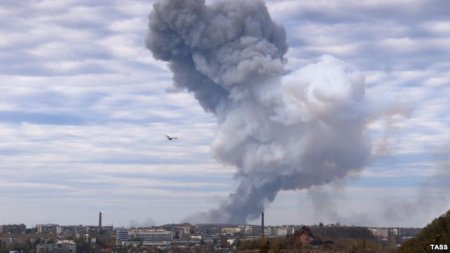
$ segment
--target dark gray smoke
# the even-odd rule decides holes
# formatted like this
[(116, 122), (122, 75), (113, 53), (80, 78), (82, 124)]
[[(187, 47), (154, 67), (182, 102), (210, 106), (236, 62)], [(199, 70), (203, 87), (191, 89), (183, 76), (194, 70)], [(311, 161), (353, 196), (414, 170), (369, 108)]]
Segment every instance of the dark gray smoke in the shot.
[(169, 62), (174, 75), (175, 84), (179, 87), (186, 88), (193, 93), (205, 110), (216, 113), (220, 106), (225, 106), (234, 93), (239, 93), (260, 81), (279, 76), (283, 70), (283, 56), (287, 50), (285, 30), (280, 26), (273, 22), (263, 2), (259, 1), (241, 1), (223, 2), (210, 6), (205, 6), (205, 1), (199, 0), (171, 0), (156, 2), (149, 18), (149, 31), (145, 45), (152, 51), (155, 58)]
[(236, 179), (239, 183), (237, 189), (216, 209), (199, 216), (203, 222), (243, 223), (258, 217), (265, 204), (274, 200), (279, 191), (305, 189), (315, 185), (322, 185), (346, 177), (349, 173), (361, 170), (369, 162), (371, 149), (365, 125), (376, 114), (365, 97), (364, 77), (350, 66), (331, 56), (321, 57), (317, 62), (287, 74), (284, 66), (287, 47), (285, 29), (272, 20), (264, 3), (257, 0), (220, 1), (207, 6), (203, 0), (162, 0), (156, 2), (150, 16), (149, 29), (146, 45), (157, 59), (167, 61), (174, 75), (175, 86), (191, 91), (206, 111), (214, 113), (218, 120), (218, 132), (211, 146), (213, 155), (219, 162), (237, 167)]

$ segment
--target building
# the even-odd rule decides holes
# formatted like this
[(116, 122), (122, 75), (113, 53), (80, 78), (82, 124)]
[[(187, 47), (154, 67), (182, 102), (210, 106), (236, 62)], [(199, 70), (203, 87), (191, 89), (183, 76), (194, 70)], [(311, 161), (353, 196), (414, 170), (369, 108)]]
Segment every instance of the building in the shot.
[(77, 226), (58, 226), (56, 229), (57, 234), (73, 234), (77, 233)]
[(247, 235), (251, 235), (253, 232), (253, 226), (249, 225), (246, 225), (242, 227), (241, 232), (242, 230), (244, 234)]
[(116, 245), (120, 245), (124, 243), (122, 242), (128, 242), (130, 240), (130, 236), (128, 230), (125, 228), (117, 228), (116, 231)]
[(23, 224), (14, 224), (10, 225), (1, 225), (0, 228), (0, 234), (4, 233), (7, 234), (21, 234), (26, 232), (26, 226)]
[(168, 245), (172, 242), (173, 238), (173, 232), (165, 230), (159, 229), (158, 229), (136, 228), (138, 229), (132, 229), (128, 231), (131, 238), (131, 240), (135, 240), (142, 241), (143, 245), (154, 245), (161, 246)]
[(68, 240), (61, 240), (54, 243), (43, 243), (36, 245), (36, 253), (76, 253), (76, 245), (74, 241)]
[(62, 241), (57, 241), (55, 245), (55, 253), (76, 253), (76, 244), (74, 241), (70, 240), (60, 240)]
[(55, 224), (38, 224), (40, 225), (36, 225), (37, 231), (37, 233), (52, 233), (56, 234), (57, 233), (57, 229), (59, 226)]
[(41, 243), (36, 245), (36, 253), (53, 253), (54, 251), (54, 246), (56, 246), (52, 243)]
[(187, 223), (182, 223), (184, 224), (170, 224), (164, 225), (159, 228), (161, 228), (168, 231), (172, 231), (174, 235), (174, 239), (179, 240), (181, 239), (184, 240), (188, 239), (191, 233), (191, 225)]
[(269, 237), (273, 236), (272, 235), (272, 228), (270, 227), (264, 227), (264, 236)]
[(195, 225), (192, 229), (193, 234), (210, 235), (219, 235), (222, 231), (222, 227), (224, 227), (220, 224), (203, 224), (199, 225)]
[(242, 228), (240, 227), (225, 227), (223, 228), (222, 229), (222, 234), (227, 235), (233, 235), (240, 234), (242, 232)]
[(371, 233), (378, 239), (383, 241), (387, 241), (388, 239), (389, 233), (389, 229), (387, 228), (368, 228)]
[(287, 236), (288, 234), (288, 227), (275, 227), (274, 230), (274, 235), (277, 236)]

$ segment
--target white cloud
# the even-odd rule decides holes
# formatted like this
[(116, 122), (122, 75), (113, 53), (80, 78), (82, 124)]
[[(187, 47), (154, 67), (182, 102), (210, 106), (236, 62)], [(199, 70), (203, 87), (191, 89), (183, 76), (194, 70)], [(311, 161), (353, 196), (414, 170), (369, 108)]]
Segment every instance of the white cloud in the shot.
[(146, 17), (138, 16), (138, 17), (123, 19), (115, 21), (110, 24), (108, 28), (113, 31), (116, 32), (123, 34), (125, 33), (136, 34), (145, 33), (146, 25), (148, 23)]
[(424, 22), (422, 25), (422, 29), (426, 30), (435, 34), (444, 36), (446, 35), (450, 35), (450, 21), (448, 20), (435, 20), (437, 21), (432, 21)]

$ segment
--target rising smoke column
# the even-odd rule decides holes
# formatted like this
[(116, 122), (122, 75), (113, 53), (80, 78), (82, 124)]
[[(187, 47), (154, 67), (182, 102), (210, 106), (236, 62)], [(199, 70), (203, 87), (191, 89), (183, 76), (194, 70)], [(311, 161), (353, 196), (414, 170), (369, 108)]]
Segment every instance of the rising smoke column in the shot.
[(218, 131), (211, 147), (214, 157), (220, 162), (237, 168), (236, 179), (239, 183), (237, 189), (217, 208), (199, 216), (205, 222), (243, 223), (258, 217), (265, 204), (274, 200), (280, 190), (306, 189), (315, 185), (321, 185), (346, 177), (349, 173), (361, 170), (367, 164), (370, 157), (370, 145), (366, 130), (367, 121), (374, 115), (365, 96), (364, 77), (351, 67), (334, 57), (324, 56), (314, 63), (288, 74), (284, 67), (286, 60), (284, 56), (287, 50), (285, 28), (272, 21), (264, 2), (256, 0), (221, 1), (206, 5), (204, 0), (162, 0), (156, 2), (149, 18), (149, 29), (145, 44), (156, 59), (167, 61), (173, 73), (175, 85), (179, 88), (184, 88), (193, 93), (203, 108), (217, 117)]

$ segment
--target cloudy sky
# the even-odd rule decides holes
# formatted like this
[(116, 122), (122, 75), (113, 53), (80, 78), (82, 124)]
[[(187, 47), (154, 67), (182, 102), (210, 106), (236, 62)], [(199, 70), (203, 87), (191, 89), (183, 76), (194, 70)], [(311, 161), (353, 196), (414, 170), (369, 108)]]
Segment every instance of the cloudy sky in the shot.
[[(98, 211), (104, 211), (104, 223), (116, 226), (159, 224), (178, 222), (195, 213), (216, 207), (237, 185), (232, 176), (236, 169), (218, 164), (210, 155), (209, 145), (215, 135), (216, 125), (214, 117), (204, 112), (190, 94), (172, 89), (171, 74), (165, 63), (154, 60), (144, 45), (148, 15), (152, 7), (152, 1), (84, 0), (0, 0), (0, 155), (0, 224), (24, 223), (30, 226), (43, 223), (76, 224), (96, 224)], [(365, 74), (367, 95), (379, 101), (396, 100), (406, 108), (401, 114), (373, 120), (368, 126), (372, 142), (372, 162), (359, 174), (352, 175), (344, 181), (306, 191), (281, 193), (266, 209), (266, 224), (311, 224), (319, 222), (357, 225), (422, 226), (450, 208), (450, 4), (445, 1), (415, 0), (376, 1), (336, 0), (322, 1), (275, 0), (266, 2), (273, 18), (286, 27), (289, 44), (287, 70), (294, 70), (313, 62), (323, 55), (332, 55), (354, 66)], [(169, 142), (163, 134), (178, 136), (178, 140)]]

